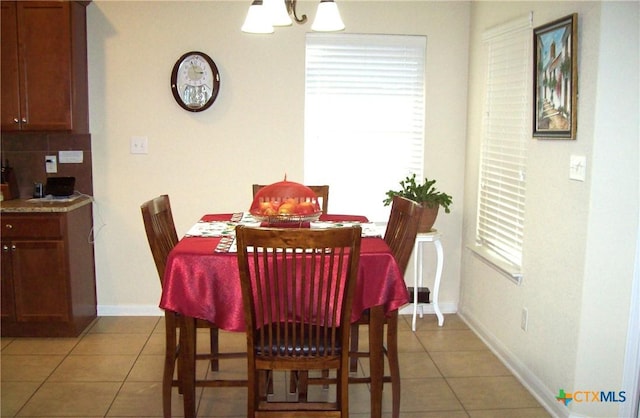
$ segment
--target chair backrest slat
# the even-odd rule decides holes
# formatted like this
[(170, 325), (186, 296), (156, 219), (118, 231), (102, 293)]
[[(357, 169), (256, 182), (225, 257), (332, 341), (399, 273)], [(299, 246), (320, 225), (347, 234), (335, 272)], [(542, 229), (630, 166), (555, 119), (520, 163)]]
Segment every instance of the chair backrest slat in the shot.
[(161, 195), (142, 204), (141, 209), (146, 234), (160, 280), (162, 284), (167, 258), (170, 252), (177, 243), (178, 239), (172, 214), (168, 195)]
[(423, 210), (423, 207), (417, 203), (402, 197), (396, 196), (393, 198), (391, 211), (384, 237), (385, 242), (388, 244), (401, 272), (405, 272), (412, 252), (418, 231), (418, 227)]

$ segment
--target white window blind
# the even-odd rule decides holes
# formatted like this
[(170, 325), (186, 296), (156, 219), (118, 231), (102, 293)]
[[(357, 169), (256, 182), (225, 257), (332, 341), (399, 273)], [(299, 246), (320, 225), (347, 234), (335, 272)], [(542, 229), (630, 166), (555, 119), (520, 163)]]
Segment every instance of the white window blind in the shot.
[(527, 141), (531, 139), (531, 112), (532, 48), (531, 15), (485, 31), (483, 38), (488, 50), (488, 67), (486, 85), (486, 96), (480, 166), (479, 197), (477, 217), (477, 244), (484, 247), (513, 265), (522, 267), (523, 231), (525, 203)]
[(421, 36), (339, 34), (323, 34), (309, 33), (306, 40), (304, 184), (330, 184), (329, 212), (365, 214), (371, 221), (387, 221), (390, 208), (382, 206), (386, 190), (398, 188), (400, 180), (413, 173), (422, 179), (424, 154), (424, 90), (426, 38)]

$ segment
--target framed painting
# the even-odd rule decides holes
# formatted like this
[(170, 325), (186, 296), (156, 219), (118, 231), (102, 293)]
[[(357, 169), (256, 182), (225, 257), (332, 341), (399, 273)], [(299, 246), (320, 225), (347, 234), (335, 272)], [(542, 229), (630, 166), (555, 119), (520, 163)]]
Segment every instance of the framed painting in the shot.
[(578, 14), (572, 14), (534, 29), (534, 99), (533, 136), (539, 138), (562, 139), (575, 139), (577, 124), (577, 51), (578, 37), (577, 24)]

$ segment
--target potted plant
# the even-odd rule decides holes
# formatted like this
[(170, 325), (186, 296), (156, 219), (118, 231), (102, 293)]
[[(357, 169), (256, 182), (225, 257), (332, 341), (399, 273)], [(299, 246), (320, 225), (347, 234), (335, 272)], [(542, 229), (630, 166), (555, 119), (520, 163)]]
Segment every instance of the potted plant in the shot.
[(383, 202), (386, 207), (391, 203), (395, 195), (400, 196), (421, 204), (424, 208), (423, 215), (419, 227), (419, 232), (429, 232), (435, 222), (440, 207), (443, 207), (446, 213), (450, 213), (450, 206), (452, 203), (452, 197), (445, 193), (438, 191), (435, 186), (436, 180), (424, 179), (424, 183), (420, 184), (416, 183), (416, 174), (409, 176), (400, 182), (400, 190), (390, 190), (385, 193), (387, 197)]

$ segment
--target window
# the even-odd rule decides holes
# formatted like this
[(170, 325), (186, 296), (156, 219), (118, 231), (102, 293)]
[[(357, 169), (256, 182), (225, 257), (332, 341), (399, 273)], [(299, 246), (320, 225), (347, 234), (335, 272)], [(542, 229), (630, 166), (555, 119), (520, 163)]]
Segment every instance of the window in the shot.
[(525, 205), (526, 169), (526, 146), (531, 137), (531, 60), (531, 15), (485, 31), (483, 40), (487, 45), (488, 67), (486, 85), (486, 96), (480, 164), (476, 241), (487, 253), (504, 261), (510, 266), (509, 272), (515, 280), (519, 281), (521, 277), (519, 271), (522, 264), (523, 230)]
[(306, 39), (304, 184), (330, 184), (329, 211), (335, 213), (353, 213), (364, 214), (372, 221), (387, 221), (390, 208), (382, 206), (386, 190), (398, 188), (400, 180), (414, 172), (420, 179), (423, 175), (424, 147), (424, 86), (426, 37), (419, 36), (337, 34), (321, 34), (311, 33)]

